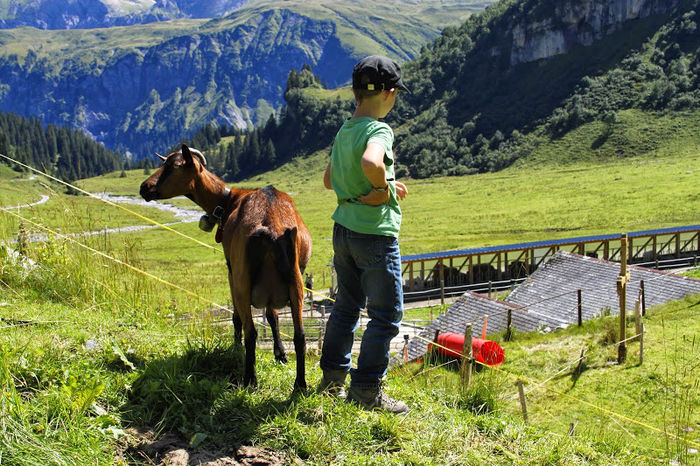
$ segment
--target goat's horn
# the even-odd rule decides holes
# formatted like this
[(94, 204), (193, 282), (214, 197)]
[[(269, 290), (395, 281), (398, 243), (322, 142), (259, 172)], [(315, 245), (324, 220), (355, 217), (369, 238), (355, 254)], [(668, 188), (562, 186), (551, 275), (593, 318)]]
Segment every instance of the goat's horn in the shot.
[(155, 155), (159, 158), (164, 162), (166, 161), (167, 157), (163, 156), (160, 154), (156, 152)]
[(196, 149), (190, 148), (190, 152), (200, 160), (201, 164), (205, 167), (207, 166), (207, 162), (204, 156), (200, 151)]

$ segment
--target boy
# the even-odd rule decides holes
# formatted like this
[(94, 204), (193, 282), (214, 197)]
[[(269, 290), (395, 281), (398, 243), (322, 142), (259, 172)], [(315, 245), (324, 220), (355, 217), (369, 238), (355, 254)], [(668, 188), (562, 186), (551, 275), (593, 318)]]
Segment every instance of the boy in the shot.
[[(353, 91), (357, 106), (351, 118), (344, 123), (335, 138), (329, 163), (324, 176), (324, 186), (336, 192), (338, 205), (332, 217), (335, 222), (333, 233), (334, 264), (338, 280), (338, 291), (335, 304), (327, 325), (320, 364), (324, 374), (319, 388), (343, 396), (346, 374), (351, 373), (351, 382), (346, 401), (354, 402), (367, 410), (377, 408), (396, 413), (405, 413), (408, 409), (405, 403), (390, 398), (383, 393), (380, 382), (387, 372), (391, 339), (398, 334), (403, 314), (403, 303), (400, 254), (398, 240), (402, 212), (397, 202), (408, 194), (405, 185), (394, 180), (393, 133), (388, 124), (376, 120), (386, 116), (393, 106), (399, 89), (408, 90), (402, 81), (400, 67), (388, 58), (380, 56), (369, 56), (358, 62), (353, 69)], [(356, 369), (351, 369), (351, 350), (360, 312), (366, 305), (370, 320), (363, 337)]]

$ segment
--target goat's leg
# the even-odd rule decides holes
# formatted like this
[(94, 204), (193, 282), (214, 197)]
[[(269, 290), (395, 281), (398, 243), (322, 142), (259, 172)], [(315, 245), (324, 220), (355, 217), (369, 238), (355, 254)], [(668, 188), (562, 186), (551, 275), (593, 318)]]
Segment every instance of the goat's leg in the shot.
[(282, 363), (287, 363), (288, 361), (283, 343), (282, 343), (279, 330), (279, 323), (278, 312), (272, 307), (268, 306), (266, 309), (266, 317), (271, 329), (274, 345), (274, 354), (276, 360)]
[(257, 379), (255, 365), (256, 357), (255, 353), (256, 349), (257, 331), (254, 325), (251, 308), (250, 297), (244, 292), (233, 292), (235, 307), (238, 312), (239, 317), (241, 321), (243, 331), (245, 348), (245, 363), (244, 386), (257, 386)]
[(234, 344), (237, 346), (241, 346), (242, 342), (242, 321), (237, 311), (235, 310), (232, 316), (232, 321), (234, 328)]
[(245, 366), (244, 385), (249, 386), (257, 386), (257, 380), (255, 364), (256, 360), (256, 349), (257, 331), (255, 328), (252, 317), (249, 310), (249, 318), (243, 321), (244, 338), (246, 355), (245, 362)]
[[(234, 328), (234, 344), (240, 347), (242, 340), (242, 328), (241, 309), (236, 304), (236, 299), (234, 289), (234, 280), (231, 267), (229, 266), (229, 273), (228, 275), (229, 285), (231, 293), (234, 311), (232, 315), (232, 321)], [(227, 260), (227, 264), (231, 263)]]
[(305, 357), (306, 349), (305, 334), (303, 326), (302, 314), (303, 308), (303, 284), (301, 274), (298, 267), (294, 267), (292, 281), (289, 288), (290, 304), (294, 327), (294, 344), (296, 355), (296, 367), (297, 373), (294, 385), (295, 390), (306, 389), (305, 370)]

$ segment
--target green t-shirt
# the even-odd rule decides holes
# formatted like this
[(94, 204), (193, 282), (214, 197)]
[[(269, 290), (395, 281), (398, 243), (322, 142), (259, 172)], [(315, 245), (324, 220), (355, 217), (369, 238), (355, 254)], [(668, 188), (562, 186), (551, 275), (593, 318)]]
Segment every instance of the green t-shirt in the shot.
[(393, 132), (389, 126), (370, 117), (360, 117), (347, 120), (336, 135), (331, 154), (331, 184), (337, 196), (338, 205), (332, 217), (334, 221), (355, 232), (369, 234), (398, 237), (401, 223), (401, 212), (397, 198), (394, 181), (389, 181), (390, 198), (388, 205), (372, 206), (360, 203), (356, 198), (368, 193), (373, 187), (361, 169), (361, 158), (369, 142), (380, 144), (385, 150), (384, 162), (387, 180), (394, 180), (394, 163), (392, 147), (394, 137)]

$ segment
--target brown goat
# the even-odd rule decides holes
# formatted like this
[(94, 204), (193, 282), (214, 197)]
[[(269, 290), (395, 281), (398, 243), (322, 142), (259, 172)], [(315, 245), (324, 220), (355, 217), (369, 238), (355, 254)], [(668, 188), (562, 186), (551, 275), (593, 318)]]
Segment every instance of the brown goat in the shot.
[(273, 333), (275, 358), (282, 362), (288, 361), (280, 338), (277, 309), (290, 303), (294, 326), (294, 345), (297, 358), (295, 389), (305, 388), (305, 337), (302, 320), (303, 294), (302, 276), (311, 254), (311, 237), (290, 196), (270, 186), (257, 190), (228, 189), (223, 181), (206, 169), (206, 159), (200, 152), (183, 144), (181, 150), (162, 158), (164, 164), (141, 184), (140, 194), (147, 201), (184, 195), (201, 207), (205, 212), (203, 229), (210, 231), (217, 222), (216, 242), (222, 242), (227, 265), (229, 282), (234, 308), (233, 318), (235, 343), (241, 344), (242, 330), (245, 337), (245, 385), (256, 385), (255, 350), (257, 335), (252, 316), (251, 305), (264, 310)]

